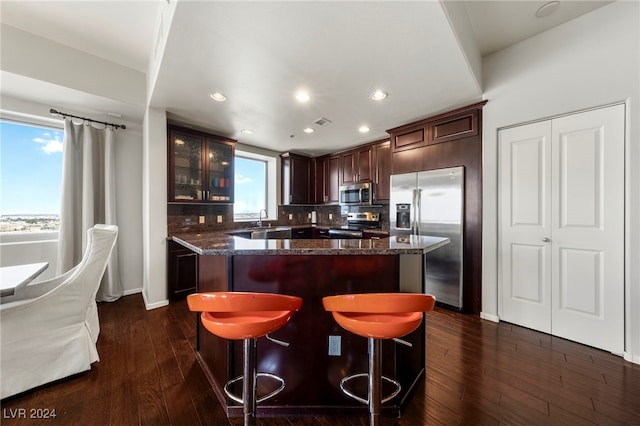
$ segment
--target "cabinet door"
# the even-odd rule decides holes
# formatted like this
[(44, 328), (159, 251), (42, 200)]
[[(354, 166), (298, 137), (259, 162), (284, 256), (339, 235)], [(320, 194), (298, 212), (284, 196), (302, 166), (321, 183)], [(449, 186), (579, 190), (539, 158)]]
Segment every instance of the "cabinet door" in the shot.
[(356, 182), (366, 182), (371, 181), (373, 176), (372, 171), (372, 146), (366, 146), (356, 150), (355, 155), (354, 161), (356, 165), (355, 170)]
[(382, 143), (374, 145), (373, 150), (374, 155), (373, 155), (375, 167), (374, 178), (375, 185), (374, 192), (374, 200), (379, 201), (390, 200), (390, 186), (391, 164), (391, 155), (390, 142), (387, 141)]
[(325, 177), (327, 174), (327, 157), (320, 157), (313, 160), (313, 175), (314, 179), (313, 204), (321, 204), (325, 202)]
[(281, 155), (282, 161), (282, 203), (286, 205), (289, 204), (310, 204), (311, 184), (310, 176), (311, 166), (311, 159), (300, 155), (286, 153)]
[(355, 159), (356, 153), (353, 151), (351, 151), (346, 153), (342, 154), (341, 159), (342, 166), (341, 171), (341, 184), (348, 184), (356, 182), (356, 170), (355, 172), (356, 163)]
[(201, 200), (202, 196), (203, 178), (203, 146), (204, 138), (174, 129), (170, 129), (168, 147), (169, 171), (168, 175), (169, 179), (169, 189), (168, 200), (181, 202), (196, 201)]
[(342, 184), (347, 184), (359, 182), (367, 182), (372, 180), (372, 150), (370, 146), (365, 146), (342, 154)]
[(327, 172), (325, 180), (325, 203), (335, 203), (339, 202), (340, 173), (340, 156), (333, 156), (328, 159)]
[(233, 203), (234, 187), (234, 174), (233, 170), (234, 156), (234, 146), (233, 144), (208, 138), (206, 142), (206, 149), (205, 156), (206, 160), (205, 177), (205, 199), (208, 201), (214, 201), (228, 203)]
[(167, 281), (168, 287), (168, 295), (170, 300), (179, 300), (196, 291), (197, 285), (197, 254), (170, 240), (168, 242), (168, 263), (167, 261), (168, 271)]

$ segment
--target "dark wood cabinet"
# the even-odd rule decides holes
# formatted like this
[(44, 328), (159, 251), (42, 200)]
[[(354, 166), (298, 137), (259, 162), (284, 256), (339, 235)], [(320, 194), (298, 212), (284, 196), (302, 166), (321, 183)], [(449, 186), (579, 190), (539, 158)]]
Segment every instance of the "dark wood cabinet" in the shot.
[(218, 136), (170, 125), (168, 129), (168, 202), (191, 203), (222, 203), (229, 204), (234, 202), (234, 161), (235, 141)]
[(463, 305), (465, 312), (479, 314), (481, 307), (482, 236), (482, 109), (486, 101), (484, 101), (389, 130), (391, 141), (392, 173), (396, 174), (438, 169), (449, 167), (464, 166), (465, 170), (464, 185), (464, 227), (463, 256), (464, 260), (463, 271), (464, 280), (463, 287)]
[(336, 204), (339, 200), (340, 172), (340, 163), (341, 157), (337, 155), (328, 155), (319, 157), (314, 160), (315, 166), (314, 171), (315, 189), (314, 204)]
[(372, 180), (372, 148), (369, 144), (346, 152), (342, 154), (342, 165), (341, 184), (346, 184), (360, 182), (367, 182)]
[(305, 227), (303, 228), (293, 228), (291, 231), (291, 238), (294, 239), (312, 239), (313, 237), (313, 228), (311, 227)]
[(168, 273), (167, 275), (169, 300), (173, 301), (181, 299), (196, 291), (198, 274), (197, 273), (197, 254), (172, 240), (168, 240), (167, 249), (167, 263)]
[(375, 183), (374, 188), (374, 202), (388, 201), (390, 198), (390, 186), (391, 164), (391, 154), (390, 141), (386, 139), (385, 141), (377, 143), (372, 146), (374, 170), (373, 181)]
[(451, 142), (455, 143), (466, 142), (474, 143), (479, 137), (481, 140), (481, 109), (486, 101), (419, 121), (388, 130), (391, 137), (392, 165), (392, 174), (398, 174), (431, 169), (432, 161), (431, 157), (435, 155), (435, 149), (428, 148), (434, 145)]
[(314, 204), (323, 204), (325, 201), (325, 185), (327, 162), (328, 157), (318, 157), (313, 159), (312, 163), (313, 175), (313, 200), (312, 200)]
[(330, 239), (331, 237), (329, 233), (329, 228), (321, 227), (315, 227), (317, 228), (313, 228), (313, 238), (316, 239)]
[(311, 168), (312, 162), (311, 158), (292, 153), (285, 153), (281, 155), (281, 167), (282, 171), (281, 175), (282, 183), (282, 204), (286, 205), (297, 204), (312, 204), (312, 189)]

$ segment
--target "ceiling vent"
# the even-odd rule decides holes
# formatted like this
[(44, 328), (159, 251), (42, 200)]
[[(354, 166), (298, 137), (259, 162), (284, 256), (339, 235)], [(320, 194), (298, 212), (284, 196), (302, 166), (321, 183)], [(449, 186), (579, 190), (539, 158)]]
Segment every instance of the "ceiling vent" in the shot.
[(332, 121), (326, 118), (322, 117), (313, 122), (319, 126), (323, 126), (328, 124)]

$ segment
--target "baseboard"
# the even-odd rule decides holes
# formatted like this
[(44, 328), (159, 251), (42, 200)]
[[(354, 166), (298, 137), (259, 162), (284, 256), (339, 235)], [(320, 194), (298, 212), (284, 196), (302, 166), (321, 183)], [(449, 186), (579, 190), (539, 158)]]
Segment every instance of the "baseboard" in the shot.
[(142, 293), (143, 288), (135, 288), (137, 289), (133, 289), (125, 290), (123, 292), (123, 296), (126, 296), (134, 294)]
[(640, 364), (640, 355), (635, 355), (631, 353), (627, 352), (624, 352), (623, 357), (626, 361), (636, 364)]
[(165, 306), (166, 306), (170, 303), (168, 299), (161, 301), (153, 303), (149, 303), (147, 300), (145, 292), (143, 290), (142, 294), (145, 305), (146, 310), (151, 310)]
[(480, 318), (486, 320), (494, 322), (499, 322), (499, 316), (491, 314), (489, 314), (481, 312), (480, 314)]

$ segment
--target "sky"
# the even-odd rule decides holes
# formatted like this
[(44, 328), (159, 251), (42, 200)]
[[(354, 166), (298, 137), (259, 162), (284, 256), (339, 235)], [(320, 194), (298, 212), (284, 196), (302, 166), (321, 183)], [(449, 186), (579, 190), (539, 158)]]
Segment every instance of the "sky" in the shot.
[[(235, 171), (235, 177), (234, 214), (251, 213), (257, 213), (262, 209), (268, 207), (265, 205), (266, 195), (266, 163), (261, 161), (242, 158), (243, 157), (235, 157), (235, 161), (234, 165)], [(264, 167), (257, 167), (258, 164), (264, 164)]]
[(8, 215), (25, 214), (40, 215), (59, 214), (60, 208), (62, 165), (62, 149), (63, 131), (46, 128), (34, 127), (0, 120), (0, 215)]

